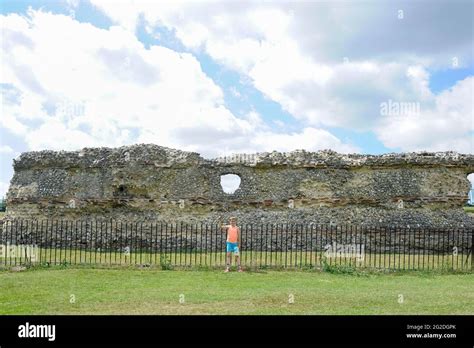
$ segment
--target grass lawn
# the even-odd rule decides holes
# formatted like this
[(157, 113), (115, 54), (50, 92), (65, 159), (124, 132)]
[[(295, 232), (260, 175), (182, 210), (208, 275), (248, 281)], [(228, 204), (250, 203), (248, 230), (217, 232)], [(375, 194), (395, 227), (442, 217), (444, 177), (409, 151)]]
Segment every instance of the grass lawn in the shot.
[[(474, 314), (474, 274), (450, 274), (410, 273), (355, 275), (294, 271), (245, 272), (241, 273), (233, 272), (226, 274), (221, 271), (163, 271), (152, 269), (109, 269), (54, 268), (29, 270), (21, 272), (0, 271), (0, 314)], [(295, 303), (288, 303), (292, 298)]]
[[(76, 249), (52, 249), (38, 248), (35, 252), (35, 260), (21, 256), (26, 253), (17, 251), (12, 255), (6, 250), (3, 254), (0, 248), (0, 268), (28, 263), (42, 264), (47, 263), (51, 264), (88, 265), (140, 265), (165, 266), (178, 268), (205, 267), (224, 267), (226, 263), (226, 252), (198, 252), (194, 251), (165, 253), (153, 252), (131, 253), (100, 251), (88, 251)], [(363, 259), (359, 260), (354, 257), (334, 257), (326, 259), (328, 264), (355, 267), (412, 270), (450, 269), (457, 270), (471, 268), (471, 256), (465, 253), (430, 254), (420, 251), (410, 254), (397, 254), (393, 253), (377, 254), (369, 251), (365, 253)], [(324, 253), (314, 251), (300, 252), (302, 251), (275, 252), (243, 251), (241, 257), (242, 265), (247, 268), (308, 268), (321, 267), (323, 261), (322, 257)]]
[(465, 206), (463, 207), (465, 212), (474, 214), (474, 206)]

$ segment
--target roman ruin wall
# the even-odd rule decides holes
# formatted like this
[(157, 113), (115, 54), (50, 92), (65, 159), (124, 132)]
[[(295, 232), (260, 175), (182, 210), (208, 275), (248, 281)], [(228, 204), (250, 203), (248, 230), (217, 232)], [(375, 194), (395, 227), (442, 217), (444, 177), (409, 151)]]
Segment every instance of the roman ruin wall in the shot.
[[(7, 218), (48, 219), (112, 219), (118, 221), (214, 222), (224, 220), (232, 215), (247, 223), (308, 223), (338, 225), (343, 224), (423, 227), (428, 226), (457, 228), (462, 227), (474, 227), (474, 217), (465, 213), (462, 208), (466, 200), (470, 185), (466, 175), (474, 172), (474, 155), (460, 154), (453, 152), (394, 153), (382, 155), (341, 154), (329, 150), (316, 152), (296, 151), (285, 153), (275, 152), (233, 156), (206, 160), (198, 154), (154, 145), (134, 145), (115, 148), (87, 148), (72, 152), (41, 151), (24, 153), (13, 163), (14, 173), (7, 196)], [(239, 188), (231, 195), (223, 191), (220, 180), (224, 174), (237, 174), (241, 180)]]

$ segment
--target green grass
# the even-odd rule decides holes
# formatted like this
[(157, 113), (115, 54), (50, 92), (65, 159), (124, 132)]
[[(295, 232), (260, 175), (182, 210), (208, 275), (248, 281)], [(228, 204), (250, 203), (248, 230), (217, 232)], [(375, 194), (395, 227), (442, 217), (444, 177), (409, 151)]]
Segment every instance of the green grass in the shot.
[(474, 206), (465, 206), (463, 207), (465, 212), (468, 213), (473, 213), (474, 215)]
[[(124, 266), (137, 264), (155, 266), (165, 268), (184, 268), (201, 267), (208, 268), (225, 266), (226, 262), (225, 252), (149, 253), (131, 253), (127, 254), (119, 252), (93, 252), (81, 250), (61, 249), (42, 249), (37, 250), (35, 264), (65, 264), (120, 265)], [(330, 266), (339, 265), (353, 267), (392, 269), (471, 269), (471, 258), (466, 254), (426, 255), (400, 254), (378, 254), (366, 252), (364, 260), (359, 261), (355, 258), (346, 257), (330, 258), (325, 260)], [(322, 268), (324, 264), (322, 252), (273, 252), (243, 251), (241, 257), (242, 266), (253, 269), (284, 268)], [(8, 267), (12, 265), (28, 264), (28, 259), (17, 257), (3, 257), (10, 255), (4, 254), (0, 259), (0, 268)]]
[[(0, 314), (474, 314), (473, 274), (440, 274), (416, 273), (384, 274), (360, 276), (314, 272), (233, 272), (226, 274), (221, 271), (169, 271), (126, 269), (39, 269), (20, 272), (0, 271)], [(404, 296), (403, 303), (399, 303), (400, 295)], [(288, 303), (292, 295), (295, 303)], [(76, 301), (71, 303), (72, 295)], [(185, 300), (180, 304), (180, 298)]]

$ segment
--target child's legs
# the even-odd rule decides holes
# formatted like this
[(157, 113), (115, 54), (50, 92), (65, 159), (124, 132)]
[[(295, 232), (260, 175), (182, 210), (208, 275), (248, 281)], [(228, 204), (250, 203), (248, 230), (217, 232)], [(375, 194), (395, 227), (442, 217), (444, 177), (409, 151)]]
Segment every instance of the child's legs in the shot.
[(226, 255), (227, 262), (227, 266), (230, 266), (231, 264), (231, 252), (227, 252)]
[(240, 256), (238, 255), (235, 256), (235, 261), (238, 266), (242, 265), (240, 263)]

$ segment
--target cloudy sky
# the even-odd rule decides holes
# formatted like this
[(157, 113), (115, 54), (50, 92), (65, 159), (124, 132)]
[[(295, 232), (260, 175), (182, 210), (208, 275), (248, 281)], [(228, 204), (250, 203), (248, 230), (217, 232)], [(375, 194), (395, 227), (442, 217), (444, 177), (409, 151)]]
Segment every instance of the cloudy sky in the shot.
[(152, 143), (201, 153), (205, 157), (247, 152), (333, 149), (338, 152), (375, 154), (406, 151), (455, 151), (474, 154), (474, 116), (473, 1), (302, 1), (294, 2), (246, 1), (182, 2), (81, 0), (41, 1), (3, 0), (0, 4), (1, 47), (0, 174), (0, 196), (6, 191), (12, 175), (12, 160), (25, 150), (71, 150), (95, 146), (117, 146), (138, 143)]

